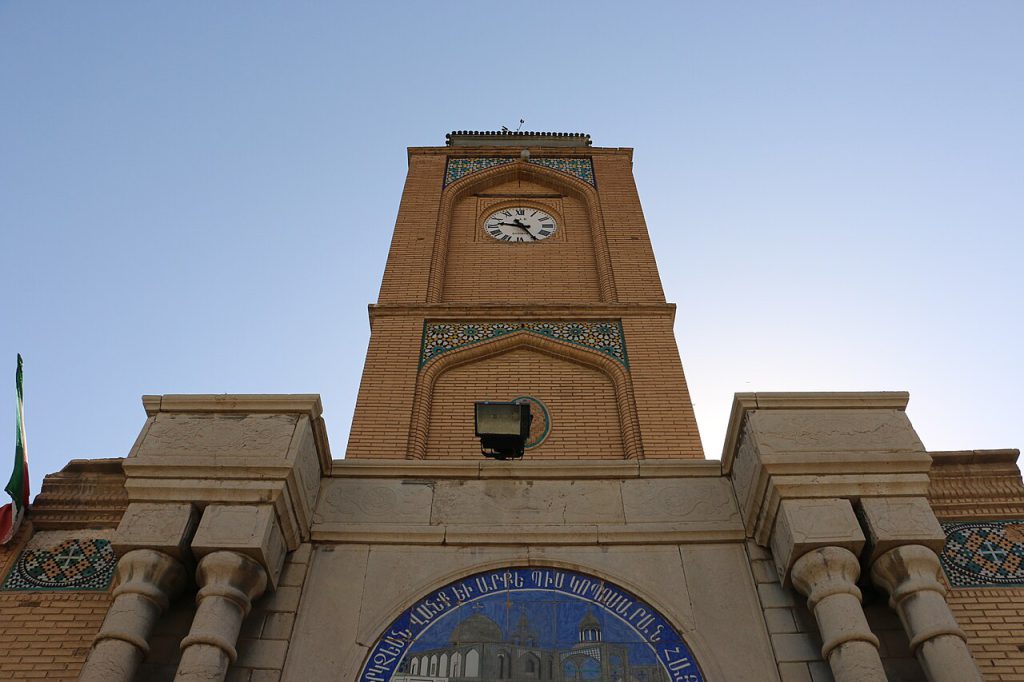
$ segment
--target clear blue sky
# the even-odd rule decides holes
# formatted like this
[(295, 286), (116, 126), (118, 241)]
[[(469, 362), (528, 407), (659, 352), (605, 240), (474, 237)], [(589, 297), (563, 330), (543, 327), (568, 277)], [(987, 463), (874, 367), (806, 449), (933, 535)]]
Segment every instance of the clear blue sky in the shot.
[(598, 146), (634, 146), (635, 173), (669, 300), (679, 304), (676, 329), (707, 454), (718, 458), (733, 392), (756, 390), (910, 390), (910, 417), (930, 450), (1024, 446), (1021, 258), (1024, 236), (1024, 2), (669, 3), (511, 3), (5, 2), (0, 5), (0, 220), (5, 283), (0, 328), (0, 437), (13, 455), (15, 352), (25, 356), (29, 455), (35, 482), (73, 457), (125, 456), (145, 419), (138, 396), (146, 393), (321, 392), (335, 457), (343, 456), (368, 335), (365, 304), (375, 300), (404, 180), (407, 146), (440, 145), (451, 129), (493, 129), (526, 118), (526, 129), (589, 132)]

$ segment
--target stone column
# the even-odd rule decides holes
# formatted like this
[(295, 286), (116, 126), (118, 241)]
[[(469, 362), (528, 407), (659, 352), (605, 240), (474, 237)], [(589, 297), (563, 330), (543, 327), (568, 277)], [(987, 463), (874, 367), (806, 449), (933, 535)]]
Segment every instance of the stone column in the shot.
[(275, 509), (269, 505), (210, 505), (205, 510), (191, 545), (192, 552), (201, 559), (197, 568), (198, 608), (189, 633), (181, 643), (183, 654), (175, 678), (176, 682), (218, 682), (224, 679), (230, 665), (238, 657), (235, 648), (242, 623), (251, 608), (251, 603), (268, 589), (276, 588), (286, 553), (285, 543)]
[(889, 604), (898, 614), (909, 639), (911, 648), (930, 682), (980, 682), (983, 678), (966, 644), (966, 636), (959, 627), (945, 599), (946, 590), (939, 579), (940, 563), (937, 552), (942, 551), (946, 536), (924, 497), (901, 498), (868, 498), (861, 500), (861, 515), (870, 545), (868, 556), (872, 581), (890, 594)]
[(197, 571), (197, 581), (200, 587), (197, 597), (198, 607), (189, 633), (181, 643), (183, 653), (175, 678), (179, 682), (219, 682), (225, 678), (229, 665), (237, 659), (235, 647), (244, 617), (249, 613), (252, 600), (262, 595), (268, 584), (267, 573), (259, 563), (245, 555), (232, 551), (218, 551), (207, 555), (200, 561)]
[(798, 558), (791, 569), (792, 585), (808, 599), (807, 603), (817, 622), (823, 642), (822, 657), (829, 662), (836, 682), (885, 682), (886, 678), (879, 655), (877, 637), (871, 632), (861, 605), (861, 592), (855, 585), (860, 573), (859, 559), (850, 550), (840, 547), (828, 546), (814, 550)]
[(171, 598), (182, 590), (187, 581), (187, 573), (182, 563), (165, 553), (149, 549), (137, 549), (124, 554), (117, 563), (113, 604), (109, 608), (89, 656), (78, 679), (87, 682), (130, 682), (149, 649), (148, 640), (156, 620), (167, 607)]
[(834, 498), (821, 499), (781, 500), (771, 536), (771, 548), (783, 586), (792, 586), (808, 599), (808, 606), (815, 616), (823, 642), (822, 657), (829, 662), (836, 682), (886, 682), (878, 650), (878, 640), (871, 632), (861, 605), (861, 593), (855, 584), (861, 572), (858, 555), (865, 545), (865, 538), (849, 500)]

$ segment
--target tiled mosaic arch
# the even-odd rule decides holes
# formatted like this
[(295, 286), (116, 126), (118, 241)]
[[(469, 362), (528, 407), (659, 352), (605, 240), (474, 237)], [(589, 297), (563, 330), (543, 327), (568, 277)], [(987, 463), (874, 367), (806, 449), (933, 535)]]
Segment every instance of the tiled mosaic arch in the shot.
[[(601, 679), (621, 679), (626, 670), (643, 679), (670, 679), (676, 682), (704, 682), (703, 673), (687, 643), (666, 616), (634, 594), (604, 579), (569, 569), (540, 566), (510, 566), (470, 575), (452, 582), (422, 597), (394, 619), (383, 631), (364, 662), (357, 682), (395, 682), (427, 675), (447, 679), (453, 669), (440, 670), (457, 658), (460, 668), (454, 675), (488, 679), (484, 661), (487, 654), (484, 642), (491, 644), (492, 659), (514, 646), (518, 652), (535, 654), (538, 660), (556, 661), (559, 669), (569, 660), (594, 666)], [(476, 651), (472, 671), (461, 667), (471, 651)]]
[(945, 547), (940, 558), (945, 573), (952, 587), (1024, 587), (1024, 520), (994, 520), (988, 521), (942, 522), (947, 539)]
[(51, 546), (31, 548), (22, 551), (6, 577), (0, 589), (7, 591), (39, 591), (62, 590), (105, 591), (110, 585), (118, 559), (108, 540), (93, 538), (70, 538)]
[[(508, 156), (506, 157), (448, 157), (444, 181), (445, 187), (465, 176), (497, 166), (515, 162), (519, 157)], [(527, 162), (535, 165), (539, 165), (574, 177), (596, 187), (592, 161), (591, 157), (571, 157), (551, 158), (547, 157), (537, 158), (530, 157)]]
[(445, 353), (520, 331), (526, 331), (600, 353), (618, 362), (628, 369), (628, 359), (621, 320), (571, 321), (425, 321), (421, 344), (420, 367)]

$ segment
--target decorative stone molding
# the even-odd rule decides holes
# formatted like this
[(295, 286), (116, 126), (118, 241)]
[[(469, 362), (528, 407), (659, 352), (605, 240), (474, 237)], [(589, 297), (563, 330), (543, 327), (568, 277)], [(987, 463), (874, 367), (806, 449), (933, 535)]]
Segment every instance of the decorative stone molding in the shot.
[(113, 599), (89, 656), (78, 678), (84, 682), (129, 682), (134, 679), (136, 670), (149, 649), (148, 641), (154, 624), (159, 616), (167, 607), (170, 599), (182, 590), (187, 581), (187, 574), (182, 563), (164, 553), (147, 549), (137, 549), (127, 553), (118, 561)]
[(274, 509), (268, 505), (257, 506), (251, 505), (210, 505), (205, 509), (191, 545), (192, 550), (197, 559), (221, 551), (230, 551), (247, 556), (255, 561), (262, 567), (272, 588), (276, 588), (287, 551)]
[(791, 568), (804, 554), (818, 548), (827, 547), (843, 548), (858, 555), (866, 542), (850, 502), (843, 499), (794, 499), (781, 502), (771, 540), (771, 549), (782, 584), (788, 587), (791, 582)]
[(210, 682), (224, 680), (229, 665), (237, 659), (236, 647), (242, 622), (251, 609), (252, 600), (262, 595), (268, 585), (267, 574), (261, 564), (246, 556), (234, 551), (218, 551), (205, 555), (199, 563), (196, 576), (200, 587), (197, 597), (198, 607), (188, 635), (181, 641), (182, 657), (175, 678), (176, 682)]
[(930, 682), (981, 682), (983, 678), (968, 649), (965, 635), (959, 627), (945, 600), (945, 589), (938, 580), (939, 560), (932, 548), (909, 544), (892, 549), (878, 557), (871, 566), (871, 579), (890, 594), (890, 606), (897, 611), (910, 640), (910, 645)]
[(31, 513), (34, 528), (40, 530), (113, 528), (117, 525), (128, 503), (128, 498), (124, 486), (125, 478), (120, 457), (94, 460), (72, 460), (58, 472), (45, 476), (41, 490), (33, 501)]
[(855, 585), (861, 571), (858, 557), (847, 549), (839, 547), (822, 547), (802, 555), (793, 565), (791, 571), (792, 585), (807, 598), (808, 607), (814, 614), (823, 640), (822, 657), (828, 661), (836, 682), (883, 682), (887, 680), (878, 651), (879, 640), (870, 630), (861, 605), (861, 592)]
[(123, 466), (127, 477), (126, 485), (131, 502), (217, 504), (272, 504), (288, 549), (293, 549), (308, 536), (311, 516), (322, 477), (330, 474), (331, 456), (318, 395), (167, 395), (143, 397), (148, 419)]
[(991, 519), (1024, 517), (1024, 484), (1021, 479), (1021, 472), (1016, 463), (1021, 453), (1015, 449), (1000, 450), (952, 451), (930, 452), (933, 462), (930, 472), (929, 501), (937, 516), (944, 520), (987, 518)]
[(732, 479), (748, 534), (763, 546), (767, 546), (782, 499), (791, 499), (925, 496), (931, 459), (904, 413), (908, 393), (748, 393), (735, 396), (722, 462), (723, 472)]

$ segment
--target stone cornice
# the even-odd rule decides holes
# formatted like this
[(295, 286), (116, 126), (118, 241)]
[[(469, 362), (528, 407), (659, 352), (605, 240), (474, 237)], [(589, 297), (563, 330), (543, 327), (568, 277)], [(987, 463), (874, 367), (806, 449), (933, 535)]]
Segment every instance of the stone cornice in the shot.
[(1024, 515), (1024, 485), (1018, 465), (1019, 449), (999, 450), (952, 451), (930, 452), (933, 461), (930, 473), (929, 500), (937, 516), (945, 520), (977, 518), (1019, 518)]
[(36, 529), (45, 530), (116, 527), (128, 503), (128, 496), (124, 486), (125, 480), (121, 458), (90, 460), (72, 460), (61, 471), (45, 476), (41, 490), (34, 500), (29, 513)]
[(674, 320), (677, 306), (672, 303), (604, 303), (596, 302), (584, 304), (465, 304), (461, 303), (369, 304), (368, 311), (370, 320), (382, 317), (419, 317), (449, 320), (498, 319), (597, 319), (639, 317), (667, 317)]
[(721, 475), (720, 463), (713, 460), (588, 460), (558, 461), (554, 460), (505, 462), (485, 460), (418, 460), (396, 459), (343, 459), (333, 461), (331, 478), (474, 479), (563, 480), (606, 479), (717, 477)]
[(728, 474), (731, 469), (746, 413), (753, 410), (792, 409), (810, 410), (817, 409), (850, 409), (883, 408), (905, 410), (909, 400), (909, 393), (904, 391), (896, 392), (759, 392), (735, 393), (721, 459), (724, 473)]
[(319, 394), (170, 394), (166, 395), (144, 395), (141, 399), (149, 417), (161, 412), (177, 412), (200, 413), (206, 412), (227, 413), (273, 413), (306, 414), (312, 419), (320, 417), (323, 410)]

